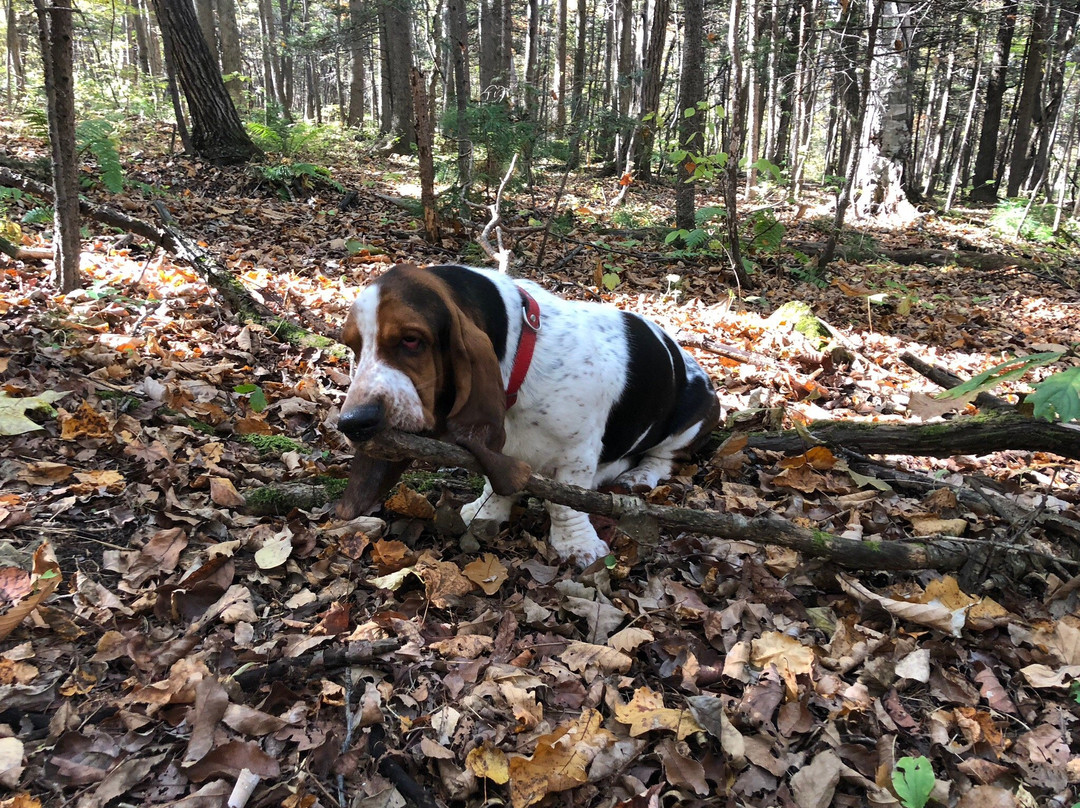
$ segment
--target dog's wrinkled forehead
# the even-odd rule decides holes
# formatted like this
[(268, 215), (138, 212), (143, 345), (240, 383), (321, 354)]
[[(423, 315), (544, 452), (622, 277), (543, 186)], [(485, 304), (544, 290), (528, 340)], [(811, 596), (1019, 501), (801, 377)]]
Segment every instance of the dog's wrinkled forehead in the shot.
[(432, 334), (440, 339), (446, 332), (450, 318), (446, 291), (435, 277), (411, 265), (399, 265), (392, 268), (359, 292), (351, 307), (341, 332), (341, 341), (358, 353), (365, 343), (373, 343), (381, 332), (396, 325), (416, 324), (420, 321), (426, 323)]
[(373, 285), (375, 293), (379, 296), (379, 319), (401, 319), (410, 315), (419, 317), (427, 321), (435, 334), (442, 334), (448, 326), (449, 313), (445, 289), (434, 276), (411, 265), (398, 265), (377, 279)]

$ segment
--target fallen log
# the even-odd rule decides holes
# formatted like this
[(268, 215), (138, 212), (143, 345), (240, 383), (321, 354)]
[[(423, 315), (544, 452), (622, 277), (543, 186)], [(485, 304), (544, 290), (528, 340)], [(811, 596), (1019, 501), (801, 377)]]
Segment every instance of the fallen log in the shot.
[[(524, 492), (581, 511), (615, 518), (634, 517), (653, 520), (660, 526), (673, 530), (790, 548), (809, 556), (823, 558), (849, 569), (900, 570), (924, 569), (953, 570), (960, 568), (972, 554), (972, 547), (946, 537), (913, 538), (911, 542), (889, 541), (861, 541), (840, 537), (823, 531), (804, 528), (770, 511), (750, 518), (745, 515), (650, 504), (637, 496), (600, 492), (557, 482), (533, 473), (524, 486)], [(364, 453), (387, 460), (420, 459), (442, 466), (460, 466), (479, 473), (481, 469), (473, 456), (460, 447), (416, 435), (390, 431), (380, 435), (361, 448)]]
[(980, 455), (1009, 450), (1047, 452), (1075, 460), (1080, 458), (1080, 425), (1052, 423), (1027, 417), (1014, 412), (959, 417), (949, 421), (927, 424), (900, 424), (851, 421), (813, 421), (800, 431), (790, 430), (779, 433), (759, 433), (750, 435), (748, 445), (755, 449), (789, 453), (803, 451), (816, 444), (848, 449), (867, 454), (948, 457), (967, 454)]

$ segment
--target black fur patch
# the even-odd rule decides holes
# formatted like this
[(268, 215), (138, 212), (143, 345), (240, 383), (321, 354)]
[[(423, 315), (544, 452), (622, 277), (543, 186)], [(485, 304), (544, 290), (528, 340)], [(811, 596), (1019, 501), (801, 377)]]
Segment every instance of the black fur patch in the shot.
[[(629, 313), (622, 313), (629, 353), (629, 364), (626, 384), (606, 423), (600, 462), (607, 463), (628, 456), (632, 449), (635, 456), (642, 455), (679, 429), (673, 428), (692, 407), (693, 401), (684, 401), (687, 386), (686, 367), (679, 347), (666, 334), (660, 340), (644, 319)], [(642, 433), (648, 424), (647, 434), (641, 439)]]
[(430, 267), (430, 271), (446, 283), (456, 303), (473, 319), (490, 338), (498, 361), (502, 362), (506, 353), (508, 322), (505, 303), (496, 285), (479, 273), (457, 265), (441, 265)]

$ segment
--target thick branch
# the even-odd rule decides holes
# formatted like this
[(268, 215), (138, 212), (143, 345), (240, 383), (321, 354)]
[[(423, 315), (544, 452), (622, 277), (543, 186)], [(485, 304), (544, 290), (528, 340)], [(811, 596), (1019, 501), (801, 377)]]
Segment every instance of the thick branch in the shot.
[[(604, 493), (561, 483), (533, 474), (523, 488), (527, 493), (582, 511), (616, 518), (637, 515), (653, 519), (665, 528), (736, 540), (788, 547), (810, 556), (825, 558), (851, 569), (957, 569), (965, 562), (968, 553), (957, 543), (942, 539), (931, 542), (863, 542), (803, 528), (769, 511), (755, 517), (650, 504), (635, 496)], [(398, 432), (387, 432), (363, 447), (366, 453), (387, 459), (420, 458), (438, 465), (463, 467), (479, 472), (479, 466), (471, 454), (460, 448), (431, 439)]]
[[(948, 422), (928, 424), (886, 424), (851, 421), (814, 421), (805, 430), (819, 443), (870, 454), (946, 457), (967, 454), (982, 456), (993, 452), (1010, 450), (1050, 452), (1071, 459), (1080, 459), (1080, 427), (1028, 418), (1016, 413), (1004, 413), (991, 416), (960, 417)], [(808, 444), (798, 431), (790, 430), (780, 433), (765, 433), (750, 435), (749, 446), (756, 449), (785, 452), (806, 451)]]

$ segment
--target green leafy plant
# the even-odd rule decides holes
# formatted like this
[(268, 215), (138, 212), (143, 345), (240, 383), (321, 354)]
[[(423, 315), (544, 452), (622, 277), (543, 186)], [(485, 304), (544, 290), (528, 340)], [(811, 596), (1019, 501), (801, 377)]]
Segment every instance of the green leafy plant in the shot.
[(253, 411), (259, 413), (266, 409), (268, 403), (264, 392), (260, 386), (251, 383), (234, 386), (233, 391), (238, 394), (248, 396), (248, 401)]
[(1034, 417), (1044, 418), (1051, 421), (1058, 417), (1062, 422), (1080, 421), (1080, 367), (1074, 367), (1052, 375), (1036, 386), (1035, 390), (1029, 399), (1033, 406)]
[(319, 183), (327, 185), (340, 192), (344, 191), (343, 186), (332, 179), (330, 170), (322, 166), (309, 163), (293, 162), (285, 162), (272, 165), (251, 165), (251, 171), (260, 181), (275, 189), (281, 198), (290, 199), (296, 194), (303, 194), (309, 192)]
[(1049, 243), (1055, 240), (1053, 225), (1055, 212), (1053, 206), (1045, 205), (1032, 205), (1029, 211), (1027, 207), (1027, 201), (1023, 199), (1004, 199), (996, 205), (989, 219), (990, 228), (1000, 234), (1012, 238), (1018, 235), (1022, 238), (1042, 243)]
[(893, 787), (904, 808), (923, 808), (926, 804), (933, 789), (935, 780), (931, 763), (926, 757), (922, 756), (915, 758), (907, 756), (897, 760), (892, 776)]
[[(1029, 399), (1033, 407), (1033, 416), (1050, 421), (1059, 420), (1067, 422), (1080, 420), (1080, 367), (1073, 367), (1052, 375), (1037, 384)], [(1047, 365), (1064, 357), (1064, 352), (1044, 352), (1010, 359), (996, 365), (958, 386), (937, 394), (936, 398), (946, 400), (989, 390), (1004, 382), (1020, 378), (1033, 368)]]
[(113, 123), (103, 118), (93, 118), (79, 121), (76, 128), (76, 149), (81, 153), (89, 152), (94, 155), (101, 173), (100, 180), (110, 192), (119, 193), (124, 189), (125, 178), (117, 145), (117, 136)]

